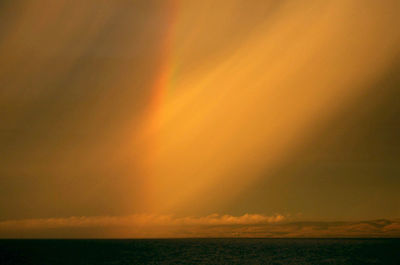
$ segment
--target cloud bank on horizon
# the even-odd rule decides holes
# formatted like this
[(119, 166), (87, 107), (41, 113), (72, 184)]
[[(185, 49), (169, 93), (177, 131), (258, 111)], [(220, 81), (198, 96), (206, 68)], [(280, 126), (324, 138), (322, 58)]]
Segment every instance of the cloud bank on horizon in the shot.
[(241, 216), (221, 215), (215, 214), (203, 217), (176, 217), (169, 215), (160, 215), (138, 214), (138, 215), (57, 218), (0, 221), (0, 238), (133, 238), (177, 238), (200, 237), (242, 237), (299, 238), (322, 237), (344, 237), (348, 238), (363, 237), (400, 237), (400, 219), (384, 219), (378, 220), (345, 222), (313, 221), (296, 221), (278, 214), (271, 216), (255, 214), (246, 214)]

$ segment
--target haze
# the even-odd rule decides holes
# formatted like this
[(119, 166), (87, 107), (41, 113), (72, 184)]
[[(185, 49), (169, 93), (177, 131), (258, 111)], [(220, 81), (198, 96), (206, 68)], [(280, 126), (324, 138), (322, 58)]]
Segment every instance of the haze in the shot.
[(355, 0), (303, 1), (186, 1), (178, 0), (156, 1), (101, 0), (71, 1), (32, 0), (16, 1), (1, 1), (0, 51), (0, 237), (103, 237), (284, 236), (400, 236), (400, 165), (399, 161), (400, 133), (400, 56), (400, 4), (398, 0), (368, 1)]

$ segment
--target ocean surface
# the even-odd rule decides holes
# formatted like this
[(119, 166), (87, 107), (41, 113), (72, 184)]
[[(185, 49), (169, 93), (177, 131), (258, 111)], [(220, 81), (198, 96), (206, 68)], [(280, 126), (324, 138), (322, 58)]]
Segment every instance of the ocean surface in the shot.
[(0, 240), (0, 264), (49, 264), (53, 265), (72, 264), (113, 264), (117, 265), (124, 264), (301, 264), (358, 264), (362, 265), (371, 264), (400, 264), (400, 239), (140, 239), (133, 240)]

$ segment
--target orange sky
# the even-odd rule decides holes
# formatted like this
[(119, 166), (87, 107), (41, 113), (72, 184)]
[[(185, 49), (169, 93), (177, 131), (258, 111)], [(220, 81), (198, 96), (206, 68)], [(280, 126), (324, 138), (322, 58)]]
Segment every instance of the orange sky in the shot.
[[(92, 236), (120, 237), (124, 232), (133, 237), (186, 236), (175, 231), (185, 227), (185, 233), (224, 236), (235, 230), (238, 235), (244, 235), (223, 218), (260, 217), (258, 236), (267, 236), (269, 231), (277, 231), (294, 222), (342, 222), (343, 227), (332, 226), (324, 235), (398, 235), (400, 168), (396, 152), (399, 146), (399, 107), (398, 103), (400, 35), (398, 28), (400, 5), (396, 0), (369, 2), (359, 0), (313, 1), (195, 1), (71, 1), (30, 0), (21, 2), (5, 1), (0, 7), (4, 22), (0, 29), (0, 107), (0, 237), (31, 236), (61, 222), (57, 229), (74, 227), (73, 237), (82, 237), (93, 224)], [(348, 228), (364, 220), (388, 219), (377, 232), (367, 228), (355, 234)], [(165, 220), (165, 230), (158, 224), (144, 227), (143, 234), (136, 234), (138, 215)], [(215, 215), (222, 228), (216, 232), (197, 220), (208, 220)], [(282, 215), (278, 228), (271, 228), (268, 219)], [(309, 236), (318, 236), (312, 225), (305, 225)], [(308, 235), (291, 227), (287, 235)], [(66, 232), (56, 232), (55, 237), (68, 236)], [(111, 229), (103, 222), (114, 219)], [(255, 225), (246, 221), (243, 225), (250, 228)], [(84, 220), (84, 229), (75, 221)], [(13, 233), (4, 233), (11, 225)]]

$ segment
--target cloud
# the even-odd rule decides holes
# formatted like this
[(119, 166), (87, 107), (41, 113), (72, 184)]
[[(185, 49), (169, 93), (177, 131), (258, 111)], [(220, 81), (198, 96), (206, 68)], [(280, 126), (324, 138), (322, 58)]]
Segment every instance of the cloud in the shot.
[(84, 227), (101, 227), (124, 226), (190, 226), (194, 225), (199, 226), (218, 225), (222, 226), (227, 225), (251, 225), (267, 223), (273, 223), (282, 221), (286, 218), (281, 215), (268, 216), (257, 214), (245, 214), (241, 216), (222, 215), (214, 214), (203, 217), (175, 217), (171, 215), (137, 214), (139, 215), (119, 216), (111, 216), (79, 217), (59, 218), (37, 219), (12, 220), (0, 222), (0, 229), (30, 228), (28, 229), (46, 228)]
[(0, 238), (164, 238), (197, 237), (265, 237), (277, 238), (286, 237), (400, 237), (400, 219), (385, 219), (369, 221), (349, 222), (294, 222), (281, 215), (268, 216), (259, 214), (245, 214), (241, 216), (221, 215), (217, 214), (201, 217), (177, 217), (170, 215), (161, 215), (139, 214), (137, 215), (119, 216), (78, 217), (60, 218), (13, 220), (0, 222)]

